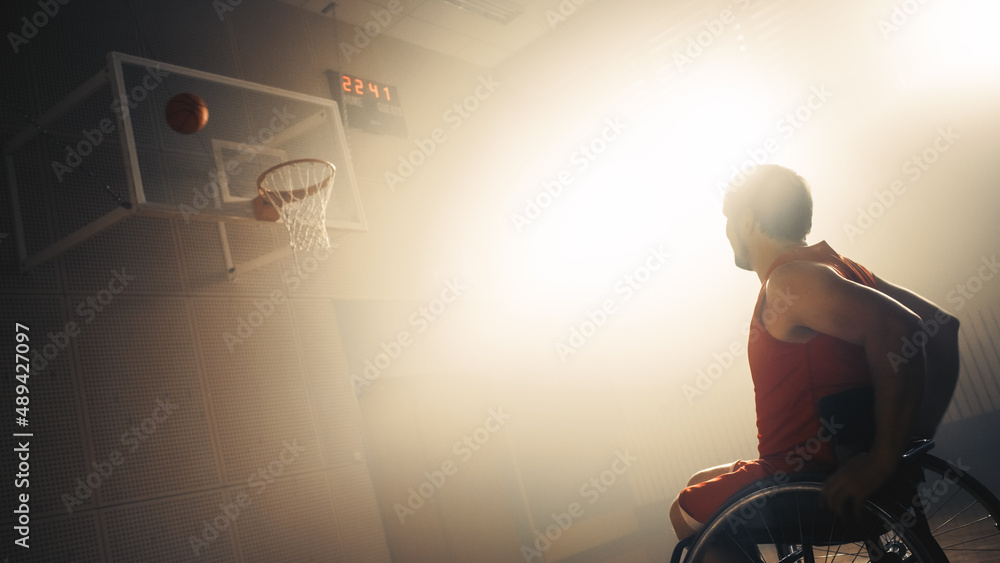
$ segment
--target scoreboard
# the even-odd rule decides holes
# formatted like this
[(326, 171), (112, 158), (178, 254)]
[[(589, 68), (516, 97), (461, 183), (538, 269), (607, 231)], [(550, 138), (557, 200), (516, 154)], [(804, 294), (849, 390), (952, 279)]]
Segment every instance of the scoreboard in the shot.
[(407, 132), (401, 105), (396, 87), (333, 70), (326, 71), (332, 96), (341, 108), (346, 126), (360, 129), (375, 134), (386, 134), (407, 138)]

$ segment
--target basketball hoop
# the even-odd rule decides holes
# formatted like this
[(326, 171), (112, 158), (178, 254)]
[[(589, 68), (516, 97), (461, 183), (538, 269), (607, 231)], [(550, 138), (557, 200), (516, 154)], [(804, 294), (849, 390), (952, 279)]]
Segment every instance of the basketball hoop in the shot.
[(282, 220), (289, 232), (292, 250), (309, 250), (315, 248), (330, 248), (330, 242), (326, 227), (326, 209), (331, 193), (336, 168), (331, 162), (315, 159), (297, 159), (274, 166), (263, 172), (258, 179), (258, 196), (252, 201), (257, 220), (274, 221)]

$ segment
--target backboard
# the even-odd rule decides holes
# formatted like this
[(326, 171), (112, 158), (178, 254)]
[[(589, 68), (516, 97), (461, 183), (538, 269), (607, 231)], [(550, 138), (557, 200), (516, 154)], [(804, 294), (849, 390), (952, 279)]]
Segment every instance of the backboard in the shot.
[[(108, 56), (117, 100), (115, 108), (122, 126), (122, 140), (133, 200), (139, 211), (179, 214), (184, 220), (255, 221), (251, 201), (257, 194), (257, 181), (260, 174), (274, 165), (294, 159), (312, 158), (332, 162), (337, 170), (326, 216), (328, 228), (364, 230), (366, 226), (339, 109), (334, 101), (113, 52)], [(163, 114), (168, 100), (177, 93), (194, 93), (206, 102), (210, 119), (200, 132), (185, 135), (171, 130)]]

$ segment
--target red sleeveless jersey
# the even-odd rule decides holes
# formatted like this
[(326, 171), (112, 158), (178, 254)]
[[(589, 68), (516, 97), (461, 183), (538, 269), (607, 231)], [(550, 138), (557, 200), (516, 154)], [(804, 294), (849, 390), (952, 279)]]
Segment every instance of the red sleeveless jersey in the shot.
[(803, 465), (822, 466), (835, 464), (832, 443), (822, 440), (829, 435), (821, 430), (817, 401), (824, 396), (871, 384), (871, 375), (863, 347), (820, 333), (806, 343), (791, 343), (777, 340), (768, 333), (760, 320), (766, 316), (780, 315), (787, 307), (795, 306), (795, 295), (782, 288), (772, 287), (772, 299), (764, 304), (766, 280), (779, 265), (794, 261), (818, 262), (829, 266), (846, 279), (875, 289), (875, 278), (866, 268), (838, 254), (824, 241), (812, 246), (796, 248), (779, 256), (767, 272), (754, 311), (748, 345), (748, 357), (754, 386), (758, 429), (758, 451), (761, 458), (783, 468), (801, 469)]

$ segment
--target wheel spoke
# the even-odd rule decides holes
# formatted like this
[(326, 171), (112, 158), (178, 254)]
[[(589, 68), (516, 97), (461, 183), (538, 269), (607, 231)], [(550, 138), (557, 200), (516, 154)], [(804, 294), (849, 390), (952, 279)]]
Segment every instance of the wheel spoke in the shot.
[[(927, 515), (928, 521), (932, 518), (951, 500), (961, 491), (963, 490), (960, 485), (957, 489), (950, 494), (947, 499), (938, 502), (938, 507), (931, 514)], [(976, 504), (975, 499), (972, 504)], [(944, 475), (941, 475), (942, 479), (944, 478)]]
[(791, 563), (797, 561), (803, 555), (803, 551), (800, 547), (798, 550), (794, 550), (788, 555), (780, 559), (777, 563)]
[[(852, 556), (851, 553), (848, 553), (841, 550), (842, 545), (849, 545), (847, 544), (840, 544), (834, 551), (832, 555), (829, 552), (829, 545), (828, 548), (827, 553), (824, 557), (824, 559), (829, 560), (834, 560), (839, 557), (852, 557), (852, 562), (856, 560), (862, 548), (859, 547), (858, 552)], [(856, 543), (851, 545), (857, 545)]]
[(827, 559), (829, 559), (830, 552), (830, 548), (832, 544), (833, 534), (836, 528), (837, 518), (836, 514), (834, 514), (833, 520), (830, 527), (830, 532), (827, 541), (827, 546), (825, 557)]
[(851, 563), (854, 563), (860, 555), (864, 547), (863, 543), (860, 543), (856, 545), (858, 545), (858, 549), (851, 561)]
[(747, 552), (743, 544), (736, 539), (733, 535), (728, 535), (729, 539), (733, 542), (746, 557), (748, 561), (755, 561), (755, 557), (752, 554)]
[[(950, 549), (956, 546), (961, 545), (989, 538), (991, 536), (983, 536), (978, 538), (969, 539), (956, 543), (946, 546), (942, 546), (942, 549)], [(979, 551), (990, 551), (995, 552), (1000, 551), (1000, 549), (994, 548), (995, 549), (987, 550), (983, 549)]]
[[(942, 552), (947, 551), (948, 557), (954, 561), (981, 561), (984, 554), (992, 554), (988, 559), (1000, 559), (1000, 534), (997, 530), (997, 515), (1000, 510), (996, 497), (972, 476), (957, 470), (954, 466), (929, 454), (923, 461), (924, 483), (931, 485), (931, 491), (944, 481), (950, 482), (951, 492), (939, 497), (932, 497), (935, 505), (927, 518), (928, 528)], [(922, 499), (925, 506), (932, 504), (929, 499)], [(939, 521), (931, 521), (935, 515)]]
[[(945, 531), (940, 532), (940, 535), (944, 535), (944, 534), (953, 532), (967, 527), (973, 525), (991, 518), (989, 515), (987, 515), (977, 520), (960, 525)], [(987, 535), (983, 537), (988, 537)]]
[[(965, 513), (968, 509), (978, 504), (974, 498), (973, 501), (959, 512), (941, 524), (931, 532), (936, 533), (940, 528), (946, 525), (959, 516)], [(939, 511), (941, 507), (937, 510)], [(930, 518), (928, 516), (928, 521)]]

